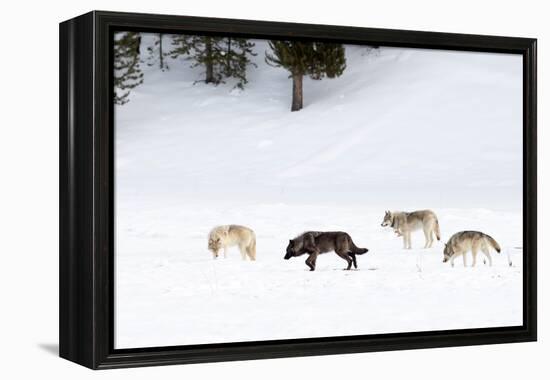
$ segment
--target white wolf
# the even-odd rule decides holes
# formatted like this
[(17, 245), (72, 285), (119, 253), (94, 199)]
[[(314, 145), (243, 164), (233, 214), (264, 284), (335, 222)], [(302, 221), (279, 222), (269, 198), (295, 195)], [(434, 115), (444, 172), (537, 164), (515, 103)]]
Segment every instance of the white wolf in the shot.
[(426, 241), (424, 248), (430, 248), (433, 243), (433, 234), (440, 241), (440, 232), (439, 223), (436, 214), (430, 210), (419, 210), (421, 211), (407, 212), (394, 212), (386, 211), (381, 226), (385, 227), (390, 226), (398, 236), (403, 236), (404, 249), (411, 249), (411, 232), (416, 230), (423, 229)]
[[(454, 259), (462, 254), (464, 266), (466, 267), (466, 253), (471, 250), (473, 258), (472, 267), (476, 265), (478, 251), (481, 250), (487, 258), (489, 262), (489, 266), (492, 266), (492, 260), (489, 252), (489, 248), (493, 248), (497, 253), (501, 253), (501, 248), (494, 238), (488, 235), (478, 231), (461, 231), (453, 235), (445, 245), (443, 262), (451, 261), (451, 265), (454, 266)], [(511, 260), (508, 265), (512, 265)]]
[(222, 226), (218, 226), (212, 229), (208, 237), (208, 248), (213, 254), (213, 258), (216, 259), (220, 250), (223, 249), (224, 253), (224, 258), (227, 257), (227, 248), (233, 246), (237, 246), (239, 247), (242, 259), (245, 260), (247, 256), (253, 262), (256, 258), (256, 239), (254, 231), (248, 227), (237, 225), (224, 225)]

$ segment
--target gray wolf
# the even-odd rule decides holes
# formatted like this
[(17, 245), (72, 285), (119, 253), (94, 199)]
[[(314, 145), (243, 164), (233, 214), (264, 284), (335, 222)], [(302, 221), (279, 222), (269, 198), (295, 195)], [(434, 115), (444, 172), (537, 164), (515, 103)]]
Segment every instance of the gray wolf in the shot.
[(238, 246), (243, 260), (247, 257), (253, 262), (256, 258), (256, 239), (254, 231), (248, 227), (237, 225), (223, 225), (215, 227), (211, 230), (208, 236), (208, 248), (213, 254), (213, 258), (216, 259), (220, 250), (223, 249), (224, 257), (225, 259), (227, 256), (227, 248), (233, 246)]
[(346, 270), (350, 270), (352, 263), (356, 269), (357, 267), (356, 255), (368, 252), (367, 248), (357, 248), (349, 234), (345, 232), (330, 232), (308, 231), (289, 241), (284, 258), (285, 260), (305, 254), (309, 255), (305, 262), (312, 272), (315, 270), (316, 260), (319, 254), (333, 251), (339, 256), (347, 262), (347, 266)]
[(492, 265), (492, 260), (489, 252), (489, 248), (492, 248), (499, 253), (501, 252), (501, 248), (494, 238), (488, 235), (478, 231), (461, 231), (453, 235), (445, 245), (443, 262), (451, 261), (451, 265), (454, 266), (454, 259), (462, 254), (464, 266), (466, 266), (466, 253), (471, 250), (473, 258), (472, 267), (476, 266), (476, 260), (478, 251), (481, 250), (487, 258), (490, 266)]
[(430, 248), (433, 243), (433, 234), (440, 241), (440, 231), (438, 219), (435, 213), (430, 210), (421, 210), (412, 212), (386, 211), (381, 226), (383, 227), (390, 226), (398, 236), (403, 236), (404, 249), (411, 249), (411, 232), (416, 230), (423, 229), (426, 241), (424, 248)]

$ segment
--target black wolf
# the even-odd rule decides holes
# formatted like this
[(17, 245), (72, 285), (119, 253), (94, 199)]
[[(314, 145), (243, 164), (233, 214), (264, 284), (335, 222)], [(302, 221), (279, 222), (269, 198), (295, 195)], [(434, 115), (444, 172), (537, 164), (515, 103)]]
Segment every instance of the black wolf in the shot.
[(310, 271), (314, 271), (317, 257), (320, 254), (332, 251), (348, 262), (346, 270), (350, 270), (352, 263), (356, 269), (357, 267), (356, 255), (368, 252), (367, 248), (357, 248), (349, 234), (345, 232), (330, 232), (308, 231), (297, 237), (290, 240), (286, 250), (285, 260), (305, 254), (309, 255), (305, 262), (310, 269)]

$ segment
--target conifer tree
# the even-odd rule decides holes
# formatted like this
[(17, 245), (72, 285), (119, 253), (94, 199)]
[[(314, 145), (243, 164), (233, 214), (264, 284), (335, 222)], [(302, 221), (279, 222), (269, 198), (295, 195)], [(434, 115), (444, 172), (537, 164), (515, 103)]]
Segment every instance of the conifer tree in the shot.
[(289, 71), (293, 83), (291, 111), (297, 111), (303, 108), (303, 77), (306, 75), (315, 80), (320, 80), (325, 77), (332, 78), (339, 77), (346, 68), (345, 49), (342, 44), (314, 42), (284, 41), (269, 41), (271, 52), (266, 52), (265, 60), (268, 65), (275, 67), (282, 67)]
[(189, 55), (192, 49), (194, 36), (180, 34), (170, 36), (172, 40), (171, 43), (171, 48), (168, 54), (174, 59), (178, 58), (180, 56), (185, 56)]
[(244, 85), (248, 83), (246, 75), (247, 66), (251, 65), (257, 68), (257, 65), (250, 60), (250, 56), (256, 56), (257, 54), (253, 52), (254, 43), (244, 38), (233, 38), (229, 37), (225, 38), (226, 48), (222, 55), (225, 59), (222, 65), (223, 75), (227, 78), (233, 78), (237, 79), (237, 87), (243, 89)]
[(257, 55), (252, 51), (254, 44), (245, 39), (224, 37), (200, 36), (177, 35), (173, 37), (172, 44), (173, 48), (170, 53), (172, 58), (176, 58), (183, 55), (186, 59), (192, 61), (191, 67), (205, 67), (205, 75), (203, 82), (217, 84), (224, 83), (224, 79), (229, 78), (233, 78), (237, 79), (237, 86), (241, 88), (247, 83), (246, 74), (247, 65), (254, 65), (250, 60), (250, 56)]
[(223, 49), (221, 42), (222, 38), (218, 37), (202, 36), (175, 35), (172, 42), (173, 48), (170, 53), (173, 59), (183, 55), (188, 60), (192, 61), (191, 67), (203, 66), (205, 69), (205, 77), (203, 81), (207, 83), (219, 84), (222, 80), (222, 74), (219, 65), (223, 57), (222, 53)]
[(143, 74), (140, 67), (140, 49), (141, 37), (139, 33), (131, 32), (124, 32), (115, 34), (114, 49), (114, 100), (115, 104), (122, 105), (129, 101), (130, 90), (143, 83)]
[(148, 47), (147, 50), (149, 54), (147, 61), (148, 66), (152, 66), (158, 64), (160, 70), (164, 71), (169, 69), (165, 59), (166, 53), (163, 45), (164, 41), (164, 34), (160, 33), (155, 35), (155, 39), (153, 45)]

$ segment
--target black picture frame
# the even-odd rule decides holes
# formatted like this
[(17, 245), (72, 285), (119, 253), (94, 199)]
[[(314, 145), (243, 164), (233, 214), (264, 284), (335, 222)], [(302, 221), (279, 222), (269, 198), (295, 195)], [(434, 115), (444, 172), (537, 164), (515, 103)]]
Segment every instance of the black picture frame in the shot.
[[(60, 321), (60, 356), (90, 368), (96, 369), (319, 355), (469, 345), (535, 341), (537, 336), (537, 188), (536, 39), (303, 24), (178, 16), (93, 11), (60, 24), (60, 237)], [(113, 33), (118, 30), (129, 31), (216, 34), (269, 39), (299, 39), (388, 46), (522, 54), (523, 58), (523, 240), (524, 244), (523, 275), (523, 325), (513, 327), (384, 334), (164, 347), (125, 349), (114, 349), (114, 295), (113, 291), (114, 271), (113, 151), (112, 52)]]

